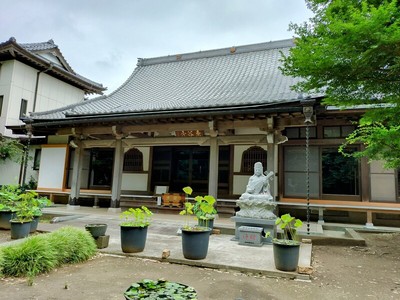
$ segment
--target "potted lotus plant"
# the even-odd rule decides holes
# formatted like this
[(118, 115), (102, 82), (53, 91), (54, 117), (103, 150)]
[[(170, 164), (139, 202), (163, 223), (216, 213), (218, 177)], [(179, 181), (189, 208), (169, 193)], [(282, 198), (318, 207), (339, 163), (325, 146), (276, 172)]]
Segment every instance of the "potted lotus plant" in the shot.
[[(206, 257), (208, 252), (209, 238), (211, 232), (211, 228), (202, 226), (192, 226), (187, 222), (181, 229), (182, 235), (182, 244), (183, 256), (187, 259), (200, 260)], [(194, 215), (194, 205), (187, 200), (184, 205), (184, 210), (180, 211), (180, 215), (185, 215), (187, 216)], [(198, 208), (204, 215), (211, 212), (209, 205), (205, 204), (203, 205), (199, 205)], [(186, 195), (191, 195), (193, 191), (191, 187), (186, 187), (182, 189)], [(196, 200), (196, 204), (197, 203), (201, 202)], [(205, 196), (208, 198), (213, 196)]]
[(11, 226), (11, 239), (18, 239), (27, 237), (29, 235), (31, 228), (31, 223), (34, 217), (34, 207), (29, 200), (28, 196), (24, 197), (25, 193), (20, 195), (21, 199), (16, 202), (15, 210), (16, 208), (15, 216), (10, 220)]
[(43, 208), (47, 207), (53, 204), (47, 197), (39, 197), (38, 193), (31, 191), (27, 192), (30, 196), (31, 202), (33, 206), (34, 215), (33, 219), (31, 223), (31, 228), (30, 233), (36, 232), (40, 217), (43, 215)]
[(300, 247), (301, 242), (299, 240), (297, 233), (297, 229), (303, 225), (302, 221), (293, 217), (289, 214), (285, 214), (277, 218), (275, 223), (282, 231), (280, 238), (276, 238), (272, 239), (274, 256), (275, 266), (278, 270), (287, 271), (296, 271), (299, 259)]
[(209, 195), (205, 195), (207, 196), (197, 196), (194, 198), (195, 202), (193, 206), (193, 212), (196, 217), (198, 220), (198, 224), (199, 226), (208, 227), (212, 229), (213, 229), (214, 220), (216, 215), (217, 215), (217, 211), (214, 206), (216, 201), (214, 197)]
[(0, 229), (11, 229), (10, 221), (15, 215), (16, 208), (16, 204), (19, 199), (19, 195), (21, 191), (17, 185), (5, 185), (0, 188)]
[(147, 237), (147, 229), (151, 222), (151, 217), (153, 214), (147, 207), (143, 206), (140, 208), (131, 208), (121, 213), (120, 218), (124, 220), (120, 223), (121, 243), (121, 248), (124, 253), (132, 253), (141, 252), (144, 250)]

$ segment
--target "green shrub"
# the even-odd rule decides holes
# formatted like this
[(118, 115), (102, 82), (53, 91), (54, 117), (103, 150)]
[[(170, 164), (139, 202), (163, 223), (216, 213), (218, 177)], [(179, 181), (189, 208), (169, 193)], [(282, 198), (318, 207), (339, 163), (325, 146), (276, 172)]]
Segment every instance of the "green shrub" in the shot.
[(3, 265), (3, 255), (2, 248), (0, 248), (0, 278), (3, 277), (2, 267)]
[(67, 226), (60, 229), (49, 234), (49, 241), (52, 247), (57, 250), (57, 265), (60, 265), (68, 263), (74, 263), (81, 262), (87, 260), (93, 256), (97, 251), (97, 247), (95, 242), (93, 238), (90, 233), (86, 230), (78, 228)]
[(55, 251), (49, 243), (45, 235), (37, 235), (27, 239), (23, 242), (18, 244), (5, 247), (2, 250), (1, 272), (6, 276), (13, 276), (17, 277), (24, 276), (32, 277), (38, 274), (47, 272), (51, 270), (55, 267), (56, 261)]
[(66, 263), (73, 263), (85, 261), (93, 256), (98, 251), (94, 240), (88, 231), (79, 228), (69, 227), (64, 227), (48, 234), (42, 234), (30, 237), (21, 243), (0, 248), (0, 275), (18, 277), (29, 277), (31, 279), (38, 274), (48, 272), (56, 267)]

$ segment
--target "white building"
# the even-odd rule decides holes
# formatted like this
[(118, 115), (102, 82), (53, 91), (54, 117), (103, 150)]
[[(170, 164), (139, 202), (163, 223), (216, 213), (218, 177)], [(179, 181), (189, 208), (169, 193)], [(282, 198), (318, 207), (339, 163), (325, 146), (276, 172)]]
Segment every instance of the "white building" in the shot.
[[(20, 120), (30, 113), (44, 111), (78, 103), (84, 101), (85, 95), (94, 93), (101, 94), (105, 89), (102, 85), (76, 74), (63, 56), (57, 45), (51, 40), (46, 42), (23, 44), (18, 43), (14, 37), (0, 44), (0, 133), (4, 136), (16, 138), (10, 130), (6, 129), (5, 125), (20, 125), (24, 123)], [(1, 164), (0, 175), (0, 185), (21, 183), (23, 175), (23, 168), (18, 164), (8, 161)], [(37, 180), (37, 171), (31, 160), (26, 173), (27, 182), (31, 177)], [(31, 156), (40, 158), (40, 150), (35, 151), (35, 145), (38, 141), (32, 140)]]

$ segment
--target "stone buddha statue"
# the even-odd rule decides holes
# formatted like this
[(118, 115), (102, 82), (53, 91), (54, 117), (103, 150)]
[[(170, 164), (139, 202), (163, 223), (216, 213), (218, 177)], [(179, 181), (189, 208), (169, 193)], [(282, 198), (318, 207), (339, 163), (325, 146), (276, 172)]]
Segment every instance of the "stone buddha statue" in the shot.
[(236, 214), (236, 216), (245, 217), (267, 219), (275, 219), (276, 217), (273, 211), (277, 205), (273, 202), (273, 198), (270, 191), (270, 186), (269, 182), (273, 177), (274, 173), (272, 171), (266, 174), (263, 173), (263, 166), (261, 162), (256, 162), (254, 165), (254, 174), (250, 177), (247, 185), (246, 190), (236, 202), (240, 209)]

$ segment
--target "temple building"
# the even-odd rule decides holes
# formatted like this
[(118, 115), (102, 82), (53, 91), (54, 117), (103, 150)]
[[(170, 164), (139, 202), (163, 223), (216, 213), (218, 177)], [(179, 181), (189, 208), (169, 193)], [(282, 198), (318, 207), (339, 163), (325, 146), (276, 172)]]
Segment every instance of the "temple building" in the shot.
[[(68, 195), (69, 206), (83, 205), (91, 197), (115, 211), (122, 206), (136, 206), (156, 200), (157, 190), (172, 193), (181, 193), (184, 186), (191, 186), (196, 194), (209, 194), (216, 197), (221, 208), (227, 207), (244, 192), (255, 162), (262, 162), (265, 169), (274, 173), (271, 189), (273, 199), (281, 203), (280, 209), (299, 209), (303, 214), (306, 202), (313, 204), (313, 217), (347, 221), (380, 224), (399, 219), (399, 178), (397, 170), (384, 170), (380, 161), (371, 162), (342, 156), (337, 150), (347, 135), (351, 133), (364, 110), (359, 108), (343, 110), (322, 105), (323, 94), (308, 95), (295, 92), (290, 88), (300, 79), (284, 76), (279, 69), (282, 53), (286, 54), (294, 45), (292, 39), (272, 42), (138, 60), (137, 66), (129, 78), (115, 91), (107, 95), (43, 112), (32, 112), (24, 120), (25, 124), (8, 126), (16, 134), (30, 134), (46, 137), (46, 143), (42, 145), (38, 181), (38, 190)], [(363, 145), (358, 145), (348, 151), (355, 151)]]

